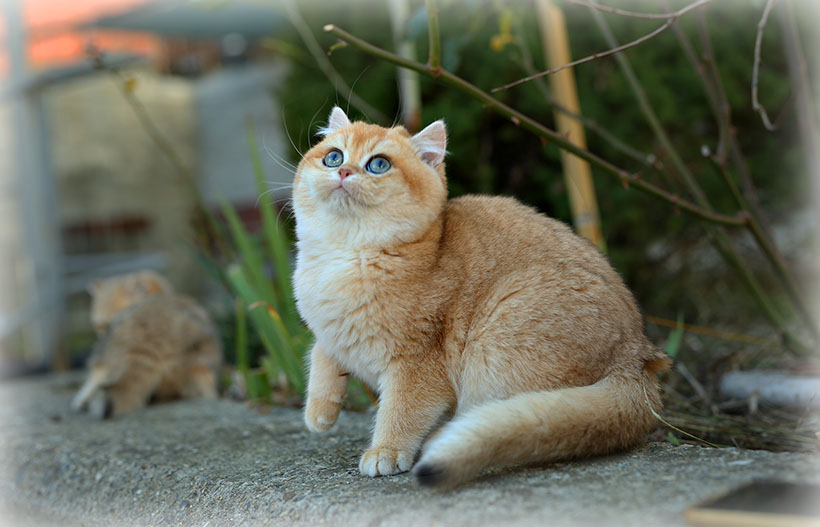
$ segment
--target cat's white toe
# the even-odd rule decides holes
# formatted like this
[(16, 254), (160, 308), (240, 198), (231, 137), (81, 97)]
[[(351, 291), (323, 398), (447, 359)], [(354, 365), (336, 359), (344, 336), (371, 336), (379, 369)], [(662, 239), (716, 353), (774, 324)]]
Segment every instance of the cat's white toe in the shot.
[(413, 466), (413, 456), (410, 452), (379, 448), (375, 448), (365, 452), (360, 461), (359, 467), (361, 474), (372, 477), (390, 475), (406, 472)]

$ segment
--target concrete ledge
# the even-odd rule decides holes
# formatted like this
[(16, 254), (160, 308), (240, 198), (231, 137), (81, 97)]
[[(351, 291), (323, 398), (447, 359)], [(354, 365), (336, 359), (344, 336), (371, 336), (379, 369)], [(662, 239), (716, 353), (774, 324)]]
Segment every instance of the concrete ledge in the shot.
[(298, 409), (277, 409), (263, 415), (243, 404), (229, 401), (191, 401), (161, 405), (112, 421), (101, 422), (72, 414), (66, 409), (78, 377), (70, 375), (0, 383), (0, 468), (0, 525), (120, 525), (388, 525), (531, 525), (548, 521), (550, 525), (684, 525), (682, 514), (686, 507), (758, 477), (820, 483), (820, 458), (809, 454), (783, 454), (735, 449), (710, 449), (653, 442), (631, 453), (579, 462), (491, 471), (466, 487), (445, 494), (420, 488), (407, 475), (373, 479), (358, 475), (357, 460), (368, 439), (371, 415), (343, 414), (337, 427), (326, 435), (311, 435), (304, 429)]

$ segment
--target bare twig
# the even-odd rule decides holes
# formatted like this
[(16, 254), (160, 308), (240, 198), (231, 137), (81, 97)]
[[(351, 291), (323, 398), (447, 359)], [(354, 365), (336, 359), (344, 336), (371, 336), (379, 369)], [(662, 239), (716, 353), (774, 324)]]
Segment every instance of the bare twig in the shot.
[(598, 4), (594, 2), (590, 2), (583, 0), (568, 0), (569, 3), (595, 9), (601, 11), (626, 17), (646, 19), (667, 19), (679, 16), (687, 11), (706, 3), (711, 0), (699, 1), (691, 4), (676, 12), (658, 13), (645, 13), (630, 11), (622, 9)]
[[(650, 103), (627, 57), (623, 54), (616, 54), (615, 58), (622, 70), (650, 126), (692, 195), (700, 208), (714, 211), (705, 193), (675, 148)], [(808, 348), (787, 328), (783, 318), (775, 307), (771, 299), (734, 249), (724, 231), (705, 224), (706, 229), (718, 250), (724, 257), (738, 272), (750, 291), (762, 308), (764, 314), (772, 324), (780, 329), (789, 343), (789, 348), (799, 353), (806, 352)], [(746, 225), (774, 268), (778, 277), (784, 285), (807, 326), (817, 340), (815, 325), (801, 301), (793, 279), (783, 264), (782, 259), (772, 244), (764, 235), (759, 225), (745, 207), (740, 207), (744, 209), (740, 214), (747, 219)], [(613, 47), (617, 46), (617, 42), (608, 24), (599, 11), (590, 10), (609, 45)], [(723, 113), (721, 118), (728, 118), (728, 114)], [(723, 110), (728, 110), (728, 104)]]
[(761, 61), (761, 46), (764, 32), (770, 12), (776, 0), (767, 0), (763, 13), (757, 27), (754, 51), (754, 57), (751, 92), (752, 90), (752, 103), (753, 109), (759, 113), (762, 121), (766, 129), (773, 132), (776, 128), (771, 122), (765, 109), (760, 103), (758, 97), (759, 69)]
[[(712, 207), (706, 195), (674, 146), (652, 106), (629, 60), (625, 54), (616, 54), (615, 58), (631, 89), (641, 110), (654, 134), (671, 161), (678, 175), (683, 179), (686, 188), (695, 199), (696, 204), (711, 211)], [(592, 15), (608, 45), (612, 47), (617, 47), (618, 43), (608, 24), (601, 13), (596, 10), (591, 10)]]
[[(499, 101), (465, 80), (441, 68), (437, 77), (441, 82), (459, 90), (498, 112), (520, 126), (587, 161), (604, 172), (619, 179), (626, 186), (632, 186), (657, 197), (673, 205), (678, 209), (684, 211), (704, 220), (729, 226), (745, 226), (746, 218), (742, 216), (730, 216), (700, 207), (676, 194), (667, 191), (642, 179), (639, 174), (632, 174), (584, 149), (579, 148), (560, 134), (546, 127), (529, 117)], [(360, 39), (334, 25), (324, 25), (324, 30), (335, 35), (357, 49), (391, 63), (434, 77), (435, 73), (426, 65), (396, 55)]]
[(203, 227), (205, 236), (199, 240), (200, 245), (207, 246), (211, 240), (226, 254), (230, 252), (214, 216), (207, 207), (201, 192), (194, 178), (192, 170), (185, 164), (172, 144), (164, 135), (151, 117), (147, 109), (134, 92), (134, 80), (126, 76), (118, 69), (111, 67), (105, 60), (103, 53), (94, 46), (88, 46), (87, 53), (97, 69), (107, 72), (113, 77), (124, 99), (132, 109), (140, 125), (166, 159), (172, 165), (178, 176), (188, 188), (194, 200), (195, 223)]
[(732, 141), (730, 106), (715, 63), (707, 27), (702, 13), (698, 13), (698, 26), (704, 50), (704, 59), (708, 67), (717, 98), (718, 112), (717, 118), (720, 124), (721, 137), (717, 162), (722, 176), (739, 208), (750, 214), (747, 228), (769, 261), (796, 309), (805, 322), (816, 340), (820, 340), (820, 335), (803, 297), (803, 295), (777, 246), (757, 204), (756, 193), (752, 187), (752, 195), (754, 199), (751, 203), (740, 191), (727, 168), (728, 150), (738, 145)]
[[(560, 112), (580, 122), (591, 132), (595, 133), (617, 150), (640, 163), (641, 165), (659, 170), (660, 164), (654, 155), (643, 152), (629, 145), (604, 128), (596, 121), (584, 115), (571, 111), (553, 97), (546, 85), (543, 78), (536, 80), (535, 85), (546, 102)], [(533, 63), (533, 59), (528, 47), (521, 37), (522, 29), (516, 24), (514, 42), (521, 56), (515, 61), (527, 74), (534, 74), (536, 69)]]
[(676, 361), (675, 368), (694, 390), (698, 396), (711, 410), (713, 414), (719, 413), (714, 404), (711, 397), (708, 392), (704, 387), (694, 376), (688, 369), (682, 361)]
[(719, 330), (673, 320), (647, 315), (644, 320), (648, 323), (675, 329), (680, 328), (687, 332), (725, 340), (733, 341), (762, 346), (776, 346), (780, 343), (777, 340), (754, 337), (736, 333)]
[[(651, 32), (644, 35), (630, 42), (571, 62), (518, 80), (493, 89), (492, 88), (491, 93), (496, 93), (533, 80), (542, 77), (555, 73), (564, 69), (595, 60), (608, 56), (638, 45), (652, 38), (661, 33), (670, 27), (677, 21), (680, 16), (693, 9), (712, 1), (710, 0), (698, 0), (672, 13), (667, 14), (660, 17), (667, 19), (662, 25)], [(603, 7), (593, 3), (584, 2), (581, 4), (597, 9)], [(635, 15), (630, 12), (623, 12), (618, 14), (630, 13), (630, 17)]]
[(110, 67), (106, 62), (100, 50), (93, 46), (89, 46), (87, 50), (88, 55), (94, 64), (95, 68), (109, 73), (116, 78), (117, 84), (124, 98), (132, 109), (140, 124), (157, 147), (163, 154), (186, 184), (190, 184), (198, 195), (198, 191), (193, 183), (191, 171), (185, 164), (171, 144), (164, 136), (149, 115), (147, 110), (140, 100), (134, 95), (134, 80), (125, 76), (120, 70)]
[[(772, 238), (767, 219), (760, 206), (756, 188), (751, 178), (747, 164), (739, 145), (736, 131), (731, 122), (730, 107), (714, 57), (703, 9), (697, 13), (699, 34), (703, 50), (703, 62), (699, 58), (685, 33), (679, 25), (673, 26), (673, 31), (685, 55), (700, 79), (715, 120), (718, 124), (721, 141), (724, 142), (728, 134), (728, 145), (719, 144), (717, 150), (719, 155), (725, 147), (743, 183), (743, 195), (752, 212), (763, 227), (770, 239)], [(718, 155), (719, 166), (723, 171), (727, 170), (724, 156)], [(667, 0), (658, 0), (663, 7), (670, 10)]]
[(389, 125), (391, 119), (383, 113), (366, 102), (353, 91), (333, 66), (320, 46), (308, 25), (302, 17), (294, 0), (284, 0), (283, 4), (293, 25), (316, 62), (319, 68), (332, 84), (336, 90), (349, 100), (351, 104), (374, 121)]
[(429, 52), (428, 65), (433, 72), (437, 72), (441, 67), (441, 49), (439, 29), (438, 10), (436, 0), (425, 0), (428, 22)]

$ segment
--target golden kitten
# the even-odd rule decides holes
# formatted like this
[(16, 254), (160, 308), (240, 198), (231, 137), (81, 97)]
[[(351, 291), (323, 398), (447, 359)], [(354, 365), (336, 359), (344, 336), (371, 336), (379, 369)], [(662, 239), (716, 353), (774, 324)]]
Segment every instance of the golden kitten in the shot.
[(95, 282), (91, 287), (92, 300), (91, 319), (99, 337), (89, 360), (89, 376), (73, 400), (72, 406), (76, 411), (87, 407), (92, 414), (100, 418), (118, 415), (145, 406), (151, 398), (166, 400), (183, 397), (216, 397), (218, 372), (222, 359), (220, 336), (209, 315), (192, 299), (175, 294), (169, 283), (162, 276), (150, 271), (142, 271)]
[[(421, 484), (451, 486), (474, 477), (485, 467), (527, 462), (543, 462), (609, 453), (636, 445), (656, 423), (649, 406), (659, 411), (662, 404), (655, 372), (668, 367), (668, 359), (647, 340), (636, 303), (616, 271), (592, 244), (574, 234), (569, 227), (509, 198), (473, 196), (447, 200), (445, 172), (446, 128), (438, 120), (413, 137), (402, 126), (388, 129), (350, 120), (339, 107), (332, 110), (324, 139), (304, 155), (295, 174), (293, 201), (297, 224), (298, 256), (294, 282), (299, 311), (314, 333), (305, 419), (310, 431), (326, 431), (337, 420), (349, 372), (381, 392), (372, 443), (358, 464), (361, 472), (372, 477), (409, 471), (428, 436), (414, 473)], [(430, 436), (443, 417), (454, 417)]]

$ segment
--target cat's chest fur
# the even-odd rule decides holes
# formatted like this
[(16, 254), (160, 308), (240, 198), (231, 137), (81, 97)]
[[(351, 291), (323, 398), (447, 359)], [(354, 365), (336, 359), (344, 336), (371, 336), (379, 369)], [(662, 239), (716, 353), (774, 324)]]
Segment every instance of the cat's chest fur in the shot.
[(351, 250), (340, 248), (301, 248), (294, 277), (295, 294), (300, 312), (321, 345), (344, 366), (369, 383), (375, 385), (396, 350), (400, 337), (397, 330), (404, 324), (401, 318), (406, 309), (401, 299), (392, 293), (388, 284), (396, 280), (396, 258), (377, 250)]

